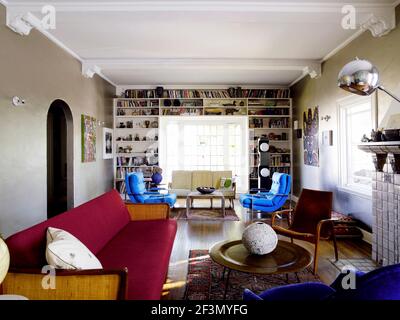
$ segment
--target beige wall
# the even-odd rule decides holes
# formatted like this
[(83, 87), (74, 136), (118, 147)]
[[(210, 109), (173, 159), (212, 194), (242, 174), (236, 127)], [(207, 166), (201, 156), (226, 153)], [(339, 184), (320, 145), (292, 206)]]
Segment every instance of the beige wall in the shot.
[[(7, 236), (19, 230), (46, 219), (47, 196), (46, 167), (46, 125), (47, 113), (51, 103), (56, 99), (63, 99), (72, 110), (74, 127), (74, 201), (76, 206), (112, 188), (112, 160), (102, 160), (101, 128), (97, 128), (97, 162), (81, 163), (81, 127), (80, 120), (81, 114), (91, 115), (100, 120), (106, 121), (106, 127), (112, 127), (112, 98), (116, 88), (97, 76), (92, 79), (86, 79), (81, 74), (81, 66), (79, 62), (34, 29), (29, 36), (19, 36), (5, 26), (5, 8), (0, 4), (0, 207), (0, 233)], [(14, 94), (26, 99), (26, 105), (16, 108), (11, 105), (11, 98)]]
[[(322, 76), (318, 79), (305, 78), (292, 87), (292, 95), (294, 99), (294, 117), (302, 124), (302, 114), (308, 107), (319, 106), (320, 116), (331, 115), (329, 122), (320, 121), (320, 142), (321, 140), (321, 132), (325, 130), (333, 130), (334, 146), (324, 146), (320, 144), (320, 167), (304, 166), (303, 161), (303, 139), (294, 139), (294, 193), (298, 195), (302, 187), (329, 190), (335, 191), (335, 209), (347, 213), (356, 213), (360, 215), (370, 215), (365, 219), (371, 219), (371, 202), (363, 198), (346, 193), (337, 190), (338, 182), (338, 125), (337, 104), (338, 100), (352, 95), (337, 87), (337, 76), (342, 67), (356, 57), (367, 59), (373, 62), (380, 70), (382, 84), (388, 89), (400, 95), (400, 28), (399, 26), (388, 35), (380, 38), (375, 38), (367, 31), (323, 64)], [(389, 127), (387, 113), (400, 113), (400, 105), (383, 93), (379, 93), (378, 98), (380, 127)], [(399, 21), (400, 7), (397, 7), (397, 21)]]

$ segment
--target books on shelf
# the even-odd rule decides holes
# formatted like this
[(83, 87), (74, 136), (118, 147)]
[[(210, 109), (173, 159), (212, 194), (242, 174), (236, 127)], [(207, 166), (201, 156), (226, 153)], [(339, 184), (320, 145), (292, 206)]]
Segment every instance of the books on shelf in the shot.
[(249, 120), (249, 128), (272, 129), (288, 129), (290, 124), (289, 122), (289, 118), (252, 118), (250, 119)]
[[(172, 89), (163, 91), (163, 98), (170, 98), (174, 99), (185, 98), (221, 98), (225, 99), (234, 98), (259, 98), (282, 99), (290, 97), (290, 89), (285, 88), (279, 89), (243, 89), (239, 87), (238, 88), (220, 89)], [(125, 92), (125, 98), (158, 98), (155, 90), (126, 89)]]
[(125, 108), (144, 107), (151, 107), (158, 108), (159, 104), (159, 100), (129, 100), (123, 99), (125, 100), (118, 100), (117, 103), (117, 108)]

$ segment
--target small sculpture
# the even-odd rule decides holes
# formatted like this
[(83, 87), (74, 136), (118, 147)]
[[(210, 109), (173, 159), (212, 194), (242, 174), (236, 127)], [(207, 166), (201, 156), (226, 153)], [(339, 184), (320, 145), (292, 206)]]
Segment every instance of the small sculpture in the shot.
[(373, 142), (378, 142), (382, 141), (382, 131), (380, 130), (372, 130), (371, 134), (371, 138)]
[(265, 223), (261, 222), (257, 222), (248, 226), (244, 231), (242, 237), (242, 242), (244, 246), (250, 253), (258, 255), (264, 255), (269, 253), (273, 251), (276, 247), (278, 242), (278, 238), (276, 232), (270, 226)]
[(361, 140), (361, 142), (366, 143), (366, 142), (370, 142), (373, 140), (369, 138), (365, 135), (367, 134), (364, 134)]

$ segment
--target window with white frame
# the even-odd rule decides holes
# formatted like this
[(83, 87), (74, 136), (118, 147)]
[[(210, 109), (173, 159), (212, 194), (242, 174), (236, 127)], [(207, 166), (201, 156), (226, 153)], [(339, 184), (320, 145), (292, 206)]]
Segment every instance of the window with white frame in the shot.
[(160, 121), (160, 166), (163, 168), (166, 181), (170, 181), (173, 170), (231, 170), (236, 179), (237, 188), (239, 192), (243, 192), (247, 190), (248, 184), (248, 173), (247, 154), (248, 150), (247, 125), (246, 117), (195, 117), (197, 118), (180, 116), (178, 117), (163, 117)]
[(373, 126), (372, 115), (372, 108), (371, 97), (350, 97), (339, 102), (339, 130), (340, 168), (340, 186), (349, 191), (367, 195), (371, 195), (372, 173), (374, 169), (371, 157), (370, 155), (360, 150), (358, 147), (364, 134), (369, 134)]

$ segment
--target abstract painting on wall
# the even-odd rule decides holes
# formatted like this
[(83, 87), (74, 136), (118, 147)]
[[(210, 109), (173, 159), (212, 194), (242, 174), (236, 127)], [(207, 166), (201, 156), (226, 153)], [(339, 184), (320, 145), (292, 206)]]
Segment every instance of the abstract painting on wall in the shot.
[(306, 165), (319, 167), (319, 114), (318, 107), (314, 107), (313, 109), (309, 108), (307, 112), (304, 112), (303, 117), (304, 141), (304, 164)]
[(81, 121), (82, 149), (82, 162), (92, 162), (96, 161), (96, 119), (92, 117), (84, 115), (81, 115)]

